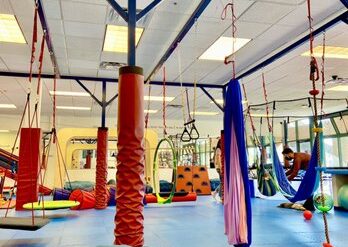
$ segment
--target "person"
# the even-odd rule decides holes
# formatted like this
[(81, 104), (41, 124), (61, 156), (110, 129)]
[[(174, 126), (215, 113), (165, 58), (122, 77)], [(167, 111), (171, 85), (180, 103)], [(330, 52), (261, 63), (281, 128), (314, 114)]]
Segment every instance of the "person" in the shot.
[(214, 162), (215, 168), (219, 176), (220, 182), (219, 186), (217, 187), (213, 193), (214, 200), (215, 199), (218, 194), (221, 198), (221, 183), (223, 178), (222, 177), (222, 173), (221, 168), (222, 170), (221, 159), (221, 144), (220, 140), (219, 140), (216, 147), (214, 155)]
[[(309, 164), (311, 157), (312, 156), (308, 153), (294, 152), (291, 148), (287, 147), (285, 147), (282, 153), (284, 157), (285, 161), (284, 164), (285, 168), (289, 168), (286, 172), (287, 177), (289, 181), (292, 181), (299, 174), (300, 170), (305, 171), (308, 169)], [(314, 209), (313, 198), (311, 197), (304, 202), (303, 207), (308, 210), (312, 211), (316, 210)], [(291, 167), (290, 165), (290, 161), (293, 161), (293, 165)]]
[[(309, 165), (310, 159), (311, 159), (311, 155), (307, 153), (301, 153), (297, 152), (295, 154), (292, 149), (287, 147), (282, 152), (285, 160), (284, 164), (285, 168), (289, 168), (286, 172), (287, 177), (289, 181), (292, 181), (298, 175), (300, 170), (302, 170), (306, 171)], [(293, 161), (293, 165), (291, 167), (290, 165), (290, 161)]]

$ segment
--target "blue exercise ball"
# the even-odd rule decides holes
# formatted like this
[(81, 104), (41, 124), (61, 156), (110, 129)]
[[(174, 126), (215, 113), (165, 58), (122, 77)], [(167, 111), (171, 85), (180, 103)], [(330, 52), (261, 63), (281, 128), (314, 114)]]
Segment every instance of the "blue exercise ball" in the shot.
[(339, 189), (338, 194), (338, 204), (345, 209), (348, 210), (348, 185), (344, 185)]

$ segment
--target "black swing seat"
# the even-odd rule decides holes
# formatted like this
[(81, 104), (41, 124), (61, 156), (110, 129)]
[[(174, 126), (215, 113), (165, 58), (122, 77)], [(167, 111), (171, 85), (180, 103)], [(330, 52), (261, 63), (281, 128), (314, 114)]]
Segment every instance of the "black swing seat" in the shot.
[(20, 230), (35, 231), (41, 228), (47, 224), (49, 223), (49, 219), (42, 218), (36, 217), (34, 219), (34, 225), (31, 217), (3, 217), (1, 218), (0, 219), (0, 229), (7, 229)]

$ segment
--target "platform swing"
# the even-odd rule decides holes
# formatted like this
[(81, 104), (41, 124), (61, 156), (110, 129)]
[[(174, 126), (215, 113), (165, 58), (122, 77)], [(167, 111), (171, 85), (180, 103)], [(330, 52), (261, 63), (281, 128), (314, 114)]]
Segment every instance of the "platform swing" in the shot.
[[(173, 142), (167, 137), (166, 114), (166, 103), (165, 99), (166, 95), (166, 75), (165, 66), (163, 66), (163, 88), (162, 92), (163, 94), (162, 109), (163, 131), (163, 138), (159, 142), (155, 150), (153, 166), (153, 173), (154, 185), (157, 201), (160, 204), (166, 204), (171, 203), (175, 194), (176, 186), (177, 161), (177, 153), (174, 146)], [(171, 191), (167, 197), (161, 197), (164, 195), (160, 193), (159, 183), (159, 154), (161, 147), (166, 143), (170, 150), (172, 157), (172, 168), (173, 172), (172, 174)]]
[(233, 1), (225, 6), (221, 15), (222, 20), (226, 19), (227, 12), (230, 8), (232, 16), (232, 56), (232, 61), (228, 63), (226, 58), (225, 64), (232, 63), (232, 78), (228, 84), (225, 100), (224, 121), (224, 165), (224, 214), (225, 232), (229, 244), (239, 247), (250, 247), (252, 240), (252, 230), (251, 226), (252, 220), (248, 172), (248, 165), (246, 149), (244, 120), (243, 115), (242, 96), (239, 82), (236, 78), (235, 65), (235, 52), (236, 22), (237, 18), (235, 14), (234, 2)]
[[(32, 81), (33, 64), (35, 61), (35, 53), (37, 41), (37, 26), (38, 8), (36, 4), (34, 15), (33, 33), (32, 42), (32, 50), (30, 64), (29, 85), (29, 89), (27, 95), (26, 102), (17, 133), (12, 150), (12, 156), (20, 133), (26, 113), (28, 118), (27, 120), (29, 127), (28, 135), (27, 136), (29, 140), (21, 140), (21, 145), (27, 141), (31, 142), (32, 138), (38, 138), (33, 136), (32, 137), (31, 128), (32, 130), (33, 121), (36, 120), (36, 124), (38, 127), (37, 108), (39, 97), (37, 100), (33, 116), (31, 120), (30, 109), (30, 105), (31, 91), (30, 89)], [(0, 228), (6, 229), (10, 229), (25, 230), (34, 231), (39, 229), (47, 224), (49, 220), (45, 218), (45, 213), (42, 209), (42, 218), (34, 217), (34, 208), (32, 207), (30, 208), (31, 212), (31, 218), (25, 217), (8, 217), (9, 207), (8, 207), (4, 216), (6, 217), (0, 218)], [(28, 190), (32, 191), (28, 194), (27, 199), (34, 199), (35, 195), (35, 190), (38, 189), (34, 187), (36, 183), (33, 177), (38, 178), (38, 177), (42, 178), (41, 175), (41, 170), (40, 166), (36, 171), (33, 166), (33, 159), (34, 147), (31, 145), (29, 145), (29, 161), (30, 175), (28, 174), (30, 180), (26, 182), (29, 183)], [(40, 51), (39, 60), (38, 86), (37, 95), (39, 94), (43, 61), (44, 46), (46, 33), (44, 31), (41, 42), (41, 47)], [(13, 189), (11, 190), (9, 202), (12, 202), (13, 193)], [(14, 180), (14, 185), (12, 188), (16, 187), (17, 182), (20, 178), (18, 176), (17, 180)], [(35, 158), (40, 161), (40, 156)], [(42, 201), (44, 204), (43, 198), (42, 194)], [(38, 152), (35, 153), (39, 156)]]

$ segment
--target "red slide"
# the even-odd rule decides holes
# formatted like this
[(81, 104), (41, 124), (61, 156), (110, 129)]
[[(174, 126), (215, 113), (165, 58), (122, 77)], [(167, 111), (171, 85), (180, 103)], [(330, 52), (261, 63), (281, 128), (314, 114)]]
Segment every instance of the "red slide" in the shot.
[[(10, 153), (10, 152), (4, 150), (0, 148), (0, 172), (4, 172), (5, 176), (14, 180), (17, 180), (17, 176), (16, 172), (18, 168), (18, 163), (19, 157)], [(42, 194), (47, 195), (51, 194), (52, 190), (44, 186), (40, 185), (39, 188), (39, 193), (44, 193)]]

